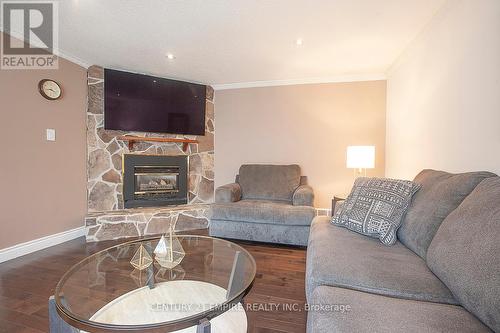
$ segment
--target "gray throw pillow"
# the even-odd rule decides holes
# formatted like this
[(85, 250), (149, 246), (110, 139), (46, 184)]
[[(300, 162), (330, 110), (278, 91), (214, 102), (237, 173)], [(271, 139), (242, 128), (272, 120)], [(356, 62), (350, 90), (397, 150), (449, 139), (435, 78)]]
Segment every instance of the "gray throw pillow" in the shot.
[(345, 227), (351, 230), (370, 237), (379, 238), (382, 243), (386, 245), (393, 245), (397, 239), (396, 233), (411, 202), (412, 197), (421, 186), (411, 181), (379, 178), (358, 178), (355, 182), (351, 192), (342, 206), (332, 219), (333, 224)]

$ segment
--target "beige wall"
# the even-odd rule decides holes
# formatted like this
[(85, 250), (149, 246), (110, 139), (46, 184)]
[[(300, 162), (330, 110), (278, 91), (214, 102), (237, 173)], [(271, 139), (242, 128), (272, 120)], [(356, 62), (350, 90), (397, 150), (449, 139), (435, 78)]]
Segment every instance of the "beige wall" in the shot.
[(385, 81), (367, 82), (316, 84), (225, 90), (216, 91), (215, 101), (216, 109), (216, 127), (215, 146), (216, 156), (215, 165), (216, 187), (233, 181), (240, 165), (244, 163), (272, 163), (277, 164), (296, 163), (302, 166), (304, 176), (308, 175), (310, 184), (314, 187), (316, 195), (315, 206), (319, 208), (329, 208), (332, 195), (343, 194), (349, 190), (354, 179), (353, 171), (345, 168), (345, 148), (350, 145), (375, 145), (377, 149), (376, 169), (370, 171), (369, 175), (380, 176), (384, 175), (385, 135), (385, 107), (386, 85)]
[[(86, 159), (85, 115), (87, 90), (85, 68), (61, 59), (58, 70), (0, 70), (0, 122), (2, 154), (0, 160), (0, 204), (1, 208), (0, 221), (0, 249), (31, 240), (82, 226), (86, 210)], [(62, 85), (63, 97), (57, 101), (48, 101), (39, 94), (37, 86), (39, 81), (44, 78), (54, 79)], [(49, 142), (45, 140), (45, 128), (56, 128), (57, 142)]]
[(500, 174), (500, 0), (450, 0), (401, 57), (389, 74), (388, 80), (387, 121), (387, 144), (386, 175), (392, 177), (413, 178), (417, 172), (424, 168), (442, 169), (454, 172), (477, 170), (489, 170)]

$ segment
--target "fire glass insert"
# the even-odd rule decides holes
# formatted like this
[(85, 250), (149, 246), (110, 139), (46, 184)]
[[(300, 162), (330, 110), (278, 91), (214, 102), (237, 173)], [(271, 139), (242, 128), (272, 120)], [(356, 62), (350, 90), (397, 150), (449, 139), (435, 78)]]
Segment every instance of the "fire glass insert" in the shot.
[(142, 155), (126, 154), (124, 158), (124, 204), (125, 208), (148, 206), (176, 205), (187, 203), (187, 156)]
[(178, 184), (179, 172), (179, 167), (166, 167), (144, 166), (137, 166), (134, 168), (135, 178), (135, 196), (154, 196), (160, 194), (166, 193), (179, 192)]

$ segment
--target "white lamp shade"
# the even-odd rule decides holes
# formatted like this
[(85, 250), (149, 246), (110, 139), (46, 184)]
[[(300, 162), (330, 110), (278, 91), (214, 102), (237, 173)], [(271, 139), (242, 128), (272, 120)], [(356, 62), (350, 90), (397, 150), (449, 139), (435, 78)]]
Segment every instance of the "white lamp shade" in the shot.
[(371, 169), (375, 167), (375, 146), (347, 146), (347, 168), (366, 169)]

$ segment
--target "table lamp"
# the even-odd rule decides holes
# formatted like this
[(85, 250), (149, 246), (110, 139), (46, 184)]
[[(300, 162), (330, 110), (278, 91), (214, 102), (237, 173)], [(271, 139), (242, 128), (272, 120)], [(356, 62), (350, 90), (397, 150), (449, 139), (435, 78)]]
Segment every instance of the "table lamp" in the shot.
[(366, 169), (371, 169), (375, 168), (375, 146), (347, 146), (347, 158), (346, 162), (347, 168), (353, 169), (356, 177), (362, 176), (366, 176)]

